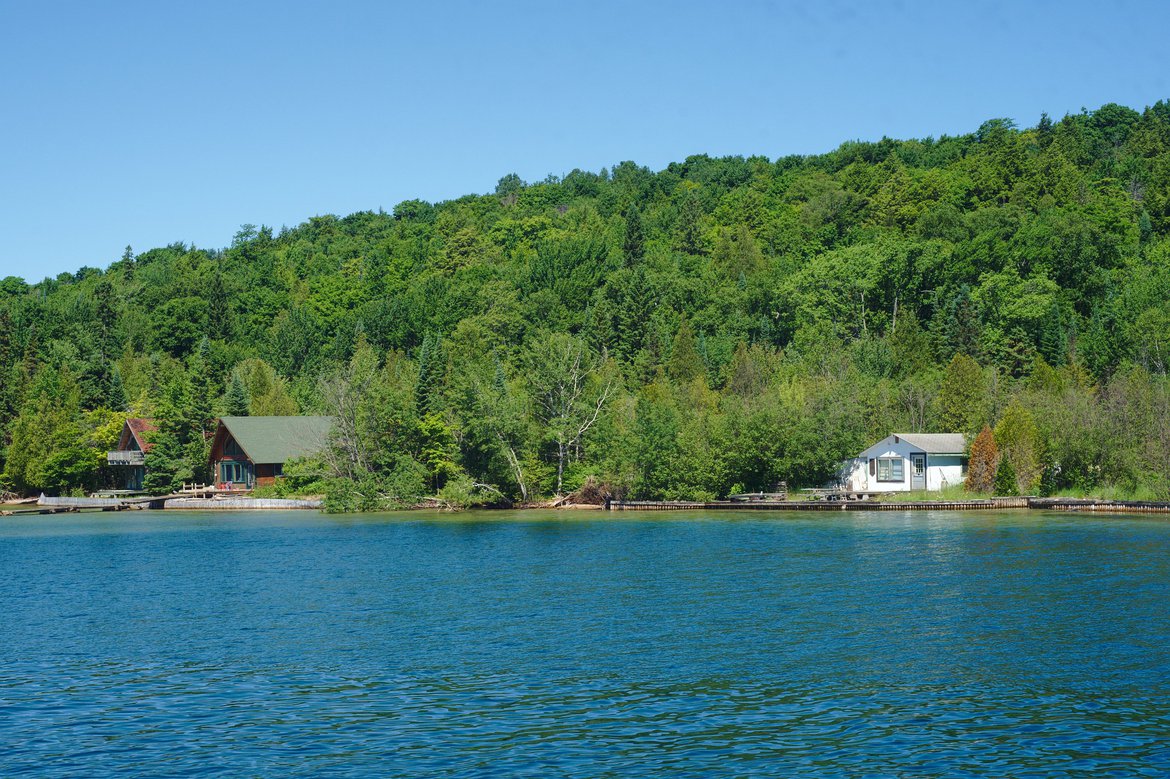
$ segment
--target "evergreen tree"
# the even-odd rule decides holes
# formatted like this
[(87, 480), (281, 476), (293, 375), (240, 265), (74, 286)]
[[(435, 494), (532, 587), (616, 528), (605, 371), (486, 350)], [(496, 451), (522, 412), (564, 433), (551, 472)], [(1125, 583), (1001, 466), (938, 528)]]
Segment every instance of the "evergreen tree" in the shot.
[(682, 251), (691, 255), (698, 255), (703, 253), (701, 223), (703, 214), (701, 203), (697, 194), (690, 190), (683, 199), (676, 229), (676, 246)]
[(231, 375), (225, 397), (225, 411), (228, 416), (247, 416), (249, 412), (250, 399), (247, 390), (238, 370), (234, 370)]
[(981, 432), (977, 435), (971, 446), (969, 459), (968, 474), (965, 485), (966, 491), (984, 493), (993, 492), (996, 484), (996, 475), (999, 463), (999, 454), (991, 428), (985, 425)]
[(185, 482), (208, 482), (208, 460), (210, 443), (203, 434), (202, 419), (202, 405), (193, 400), (190, 377), (185, 373), (179, 373), (167, 384), (155, 414), (157, 429), (148, 435), (154, 445), (146, 455), (146, 476), (143, 487), (150, 493), (163, 494), (177, 492)]
[(14, 416), (17, 404), (17, 392), (20, 386), (12, 340), (12, 320), (7, 310), (0, 308), (0, 470), (2, 470), (5, 445), (3, 431), (8, 421)]
[(996, 473), (994, 484), (994, 493), (998, 496), (1013, 496), (1021, 494), (1016, 472), (1010, 460), (1001, 456)]
[(201, 435), (208, 435), (214, 430), (213, 399), (219, 395), (211, 365), (211, 352), (209, 339), (204, 335), (188, 361), (191, 380), (191, 389), (189, 399), (189, 413), (197, 425)]
[(445, 361), (439, 336), (433, 332), (428, 332), (421, 345), (418, 360), (418, 379), (416, 385), (416, 406), (421, 416), (437, 411), (441, 405), (439, 397), (443, 375), (445, 371)]
[(134, 280), (136, 265), (135, 257), (131, 246), (127, 245), (124, 250), (121, 260), (121, 265), (123, 277), (127, 283)]
[(208, 321), (218, 340), (230, 341), (235, 335), (234, 319), (230, 303), (230, 297), (218, 264), (210, 279), (206, 293), (208, 309)]
[(110, 409), (119, 412), (126, 412), (129, 408), (128, 400), (126, 394), (119, 367), (115, 364), (110, 368), (108, 387), (106, 398), (106, 403)]
[(1038, 142), (1041, 148), (1045, 149), (1051, 144), (1053, 137), (1053, 125), (1051, 120), (1046, 112), (1042, 114), (1036, 129)]
[(678, 382), (686, 382), (704, 375), (705, 371), (702, 359), (698, 351), (696, 337), (687, 317), (683, 315), (680, 319), (680, 323), (674, 339), (669, 365), (669, 375)]
[(628, 266), (642, 259), (644, 252), (644, 236), (642, 222), (638, 208), (634, 205), (630, 205), (626, 211), (626, 228), (622, 248)]

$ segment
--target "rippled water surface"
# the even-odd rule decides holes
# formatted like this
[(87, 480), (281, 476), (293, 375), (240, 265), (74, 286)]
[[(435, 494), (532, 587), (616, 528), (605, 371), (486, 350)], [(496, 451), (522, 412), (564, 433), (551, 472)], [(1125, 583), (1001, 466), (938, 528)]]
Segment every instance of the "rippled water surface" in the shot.
[(333, 518), (315, 514), (134, 513), (0, 519), (0, 776), (795, 776), (1170, 776), (1170, 520), (1005, 513), (646, 515), (487, 514)]

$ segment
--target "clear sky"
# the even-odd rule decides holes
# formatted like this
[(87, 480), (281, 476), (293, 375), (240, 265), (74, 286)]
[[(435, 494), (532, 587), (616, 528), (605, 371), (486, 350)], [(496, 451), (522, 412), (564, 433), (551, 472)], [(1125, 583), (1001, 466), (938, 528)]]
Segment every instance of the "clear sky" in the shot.
[(1170, 2), (609, 2), (295, 2), (68, 2), (0, 0), (0, 274), (36, 279), (85, 266), (107, 267), (129, 244), (137, 251), (181, 241), (209, 248), (226, 247), (241, 224), (294, 225), (314, 215), (386, 208), (413, 197), (435, 201), (489, 190), (509, 171), (529, 181), (629, 160), (657, 169), (694, 153), (777, 156), (828, 151), (846, 140), (935, 136), (973, 131), (985, 119), (1006, 116), (1031, 127), (1045, 110), (1055, 118), (1112, 101), (1139, 109), (1170, 96)]

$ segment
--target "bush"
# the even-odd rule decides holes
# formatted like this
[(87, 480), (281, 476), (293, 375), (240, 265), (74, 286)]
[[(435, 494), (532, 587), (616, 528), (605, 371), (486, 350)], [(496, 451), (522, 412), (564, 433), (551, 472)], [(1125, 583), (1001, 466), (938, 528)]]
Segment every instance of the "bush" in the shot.
[(499, 490), (491, 486), (475, 483), (467, 474), (461, 474), (450, 479), (438, 493), (438, 499), (447, 510), (462, 510), (477, 505), (482, 505), (494, 503), (500, 500), (502, 496)]
[(379, 491), (377, 482), (371, 477), (360, 481), (353, 481), (346, 479), (331, 479), (326, 485), (323, 509), (326, 513), (349, 513), (375, 511), (384, 508), (384, 501)]
[(338, 478), (314, 483), (314, 487), (321, 487), (324, 494), (324, 510), (328, 513), (345, 513), (378, 511), (416, 506), (425, 494), (429, 473), (425, 467), (409, 456), (401, 455), (396, 460), (394, 469), (384, 475), (376, 476), (371, 474), (357, 480)]

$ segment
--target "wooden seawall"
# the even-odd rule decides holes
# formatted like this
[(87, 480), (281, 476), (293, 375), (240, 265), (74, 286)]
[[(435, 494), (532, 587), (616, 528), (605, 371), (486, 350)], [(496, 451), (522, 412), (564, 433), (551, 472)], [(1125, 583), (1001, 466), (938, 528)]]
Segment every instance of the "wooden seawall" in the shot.
[(1028, 508), (1065, 511), (1110, 512), (1145, 513), (1170, 513), (1170, 503), (1147, 501), (1117, 501), (1086, 499), (1058, 498), (1028, 498)]
[(43, 511), (72, 511), (87, 510), (118, 511), (143, 508), (158, 509), (241, 510), (256, 510), (321, 509), (322, 501), (314, 500), (255, 498), (244, 496), (220, 496), (212, 498), (202, 498), (173, 494), (165, 496), (152, 496), (129, 498), (98, 498), (50, 497), (42, 495), (36, 503)]
[(730, 501), (696, 502), (674, 501), (608, 501), (606, 508), (612, 511), (748, 510), (819, 511), (895, 511), (918, 510), (979, 510), (1021, 508), (1029, 508), (1029, 497), (1010, 497), (964, 501), (899, 502), (865, 501), (794, 501), (790, 502)]
[(824, 500), (783, 502), (779, 501), (759, 502), (724, 501), (702, 502), (670, 501), (607, 501), (606, 508), (612, 511), (776, 510), (781, 511), (956, 511), (1014, 509), (1116, 513), (1170, 513), (1170, 503), (1147, 501), (1119, 501), (1086, 499), (1022, 497), (1006, 497), (963, 501), (890, 502), (865, 500)]
[(234, 498), (215, 498), (211, 499), (189, 498), (170, 499), (165, 501), (164, 508), (168, 510), (180, 509), (189, 510), (279, 510), (306, 509), (321, 509), (323, 502), (319, 500), (311, 500), (238, 497)]

